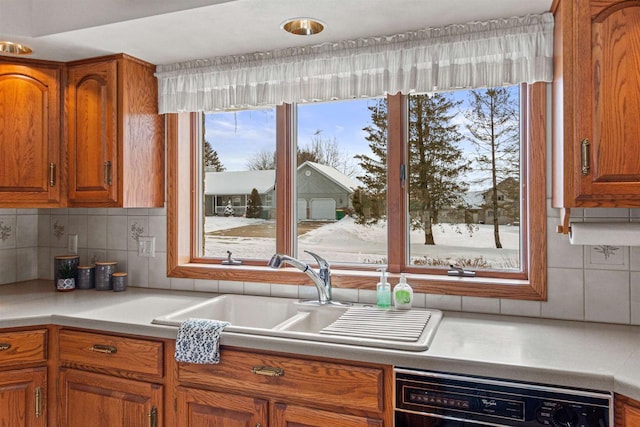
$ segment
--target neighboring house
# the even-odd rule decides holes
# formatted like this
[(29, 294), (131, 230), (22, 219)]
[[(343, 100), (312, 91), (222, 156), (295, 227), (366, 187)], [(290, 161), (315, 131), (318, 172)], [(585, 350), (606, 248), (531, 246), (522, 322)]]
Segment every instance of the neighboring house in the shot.
[[(519, 224), (520, 218), (520, 190), (519, 181), (514, 178), (507, 178), (497, 184), (497, 190), (498, 212), (497, 210), (498, 222), (500, 225), (509, 224)], [(494, 210), (492, 203), (493, 190), (489, 189), (483, 193), (484, 202), (483, 207), (485, 214), (485, 222), (488, 224), (493, 224)]]
[(332, 167), (307, 161), (298, 167), (297, 174), (297, 211), (299, 220), (333, 220), (341, 217), (341, 212), (352, 209), (352, 197), (353, 193), (360, 183)]
[(483, 191), (469, 191), (462, 196), (465, 204), (464, 208), (454, 207), (449, 207), (441, 209), (438, 213), (438, 222), (443, 223), (483, 223), (485, 219), (485, 213), (483, 207), (484, 204)]
[[(352, 209), (352, 195), (359, 182), (331, 167), (307, 161), (298, 167), (297, 173), (298, 201), (298, 220), (335, 220), (341, 211)], [(258, 171), (205, 172), (205, 216), (224, 215), (224, 209), (230, 202), (234, 212), (233, 216), (244, 216), (246, 211), (247, 201), (253, 189), (257, 189), (262, 201), (263, 210), (262, 217), (266, 219), (275, 218), (275, 170), (256, 170)]]
[(224, 209), (230, 203), (234, 211), (233, 216), (241, 216), (245, 214), (248, 199), (253, 189), (257, 189), (262, 201), (263, 211), (263, 218), (273, 218), (271, 210), (275, 210), (275, 170), (256, 170), (254, 171), (240, 171), (206, 172), (204, 189), (205, 195), (205, 215), (209, 216), (218, 215), (224, 215)]

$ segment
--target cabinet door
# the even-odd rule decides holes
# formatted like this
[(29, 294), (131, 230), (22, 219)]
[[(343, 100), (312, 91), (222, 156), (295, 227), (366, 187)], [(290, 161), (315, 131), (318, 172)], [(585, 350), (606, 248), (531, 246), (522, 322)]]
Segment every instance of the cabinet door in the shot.
[(45, 207), (58, 206), (61, 198), (61, 186), (59, 177), (61, 172), (60, 101), (59, 69), (34, 66), (12, 65), (0, 63), (0, 207)]
[(561, 0), (556, 12), (554, 82), (554, 174), (553, 207), (627, 207), (640, 206), (640, 139), (640, 67), (636, 64), (640, 53), (640, 3), (617, 0)]
[(162, 426), (162, 405), (163, 387), (159, 385), (70, 369), (61, 368), (60, 377), (60, 391), (59, 426), (64, 427), (137, 427)]
[(640, 426), (640, 402), (638, 401), (622, 395), (616, 394), (615, 397), (615, 426), (622, 427), (631, 427)]
[(23, 427), (46, 427), (46, 368), (29, 369), (0, 372), (0, 426)]
[(69, 110), (68, 115), (68, 190), (69, 203), (87, 206), (114, 206), (118, 199), (118, 139), (117, 106), (117, 60), (87, 64), (75, 65), (69, 68), (68, 81)]
[(298, 427), (302, 426), (309, 427), (323, 427), (327, 426), (338, 427), (353, 427), (376, 426), (381, 427), (384, 425), (383, 420), (364, 417), (342, 414), (281, 403), (274, 404), (273, 419), (271, 427)]
[(177, 418), (180, 422), (180, 427), (211, 427), (215, 426), (234, 427), (267, 427), (267, 418), (268, 402), (264, 400), (227, 393), (221, 393), (190, 388), (178, 387), (178, 401)]

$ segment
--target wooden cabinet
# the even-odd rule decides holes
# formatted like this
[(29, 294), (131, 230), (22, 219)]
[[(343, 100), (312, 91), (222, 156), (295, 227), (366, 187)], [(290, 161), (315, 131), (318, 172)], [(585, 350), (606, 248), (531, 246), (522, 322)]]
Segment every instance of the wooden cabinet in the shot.
[(46, 344), (47, 330), (37, 330), (0, 332), (0, 426), (23, 427), (45, 427), (47, 423), (47, 369), (45, 365), (47, 360), (47, 348)]
[(154, 76), (155, 66), (125, 55), (118, 55), (89, 60), (68, 63), (67, 119), (68, 137), (68, 206), (101, 207), (162, 207), (164, 202), (164, 119), (157, 112), (157, 82)]
[(59, 64), (7, 62), (0, 57), (0, 207), (55, 207), (60, 205), (62, 198), (61, 183), (63, 151), (61, 142), (60, 121), (61, 99), (60, 80), (61, 68)]
[(637, 59), (640, 55), (640, 3), (620, 0), (560, 0), (555, 3), (553, 110), (553, 186), (552, 203), (554, 207), (640, 207), (640, 138), (640, 69), (637, 65)]
[(214, 426), (237, 427), (254, 427), (259, 426), (266, 427), (268, 423), (268, 400), (242, 396), (234, 394), (217, 392), (192, 388), (179, 387), (177, 394), (177, 411), (182, 427), (205, 427)]
[[(239, 426), (322, 426), (330, 425), (338, 427), (365, 426), (392, 426), (391, 377), (391, 367), (330, 360), (308, 358), (279, 354), (247, 352), (239, 349), (222, 348), (220, 365), (179, 364), (177, 381), (180, 385), (178, 396), (178, 419), (183, 420), (230, 419), (226, 425)], [(192, 427), (208, 424), (199, 421), (185, 426)], [(257, 418), (249, 418), (254, 413)]]
[(640, 426), (640, 401), (635, 400), (622, 395), (616, 394), (614, 398), (615, 412), (615, 426), (620, 427), (631, 427)]
[(43, 427), (47, 425), (46, 406), (46, 394), (47, 384), (45, 367), (4, 371), (0, 371), (0, 426), (23, 427)]
[(155, 384), (121, 378), (90, 372), (85, 372), (73, 369), (60, 368), (60, 405), (59, 412), (60, 418), (59, 427), (138, 427), (161, 426), (161, 417), (163, 393), (163, 386)]
[(60, 383), (58, 391), (58, 427), (159, 427), (163, 426), (164, 390), (163, 342), (105, 334), (63, 329), (59, 333), (59, 343)]

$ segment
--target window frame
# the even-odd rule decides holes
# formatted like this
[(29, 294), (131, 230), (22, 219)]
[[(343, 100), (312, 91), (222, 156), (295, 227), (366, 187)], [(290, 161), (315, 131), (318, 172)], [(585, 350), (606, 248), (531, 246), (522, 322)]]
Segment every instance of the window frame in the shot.
[[(445, 275), (425, 273), (423, 268), (407, 266), (407, 216), (404, 212), (408, 203), (406, 191), (394, 191), (389, 187), (387, 204), (389, 217), (395, 219), (388, 222), (388, 269), (391, 283), (397, 281), (400, 272), (407, 272), (407, 280), (416, 292), (438, 294), (531, 300), (547, 300), (546, 271), (547, 267), (546, 246), (547, 223), (546, 218), (546, 82), (521, 86), (521, 124), (523, 165), (522, 170), (522, 273), (478, 271), (475, 278), (451, 277)], [(299, 285), (312, 283), (306, 276), (293, 268), (270, 269), (265, 262), (246, 260), (242, 266), (223, 266), (218, 259), (197, 257), (197, 206), (198, 201), (194, 190), (198, 179), (199, 113), (172, 113), (167, 115), (167, 271), (169, 277)], [(295, 155), (292, 142), (295, 130), (295, 105), (285, 104), (276, 108), (276, 140), (277, 165), (276, 180), (279, 184), (276, 200), (276, 249), (278, 253), (291, 254), (295, 245), (295, 227), (290, 227), (295, 218)], [(406, 121), (408, 105), (407, 97), (399, 94), (388, 96), (388, 164), (402, 164), (406, 158)], [(334, 266), (332, 270), (332, 285), (338, 288), (365, 289), (374, 290), (378, 274), (374, 265), (353, 267)], [(400, 168), (388, 168), (388, 183), (401, 183)]]

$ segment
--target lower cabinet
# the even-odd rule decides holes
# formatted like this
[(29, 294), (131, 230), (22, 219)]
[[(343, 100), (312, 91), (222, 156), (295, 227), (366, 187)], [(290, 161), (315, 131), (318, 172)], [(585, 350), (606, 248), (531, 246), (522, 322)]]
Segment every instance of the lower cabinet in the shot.
[(615, 397), (615, 427), (635, 427), (640, 426), (640, 401), (635, 400), (622, 395), (616, 394)]
[(163, 387), (159, 385), (73, 369), (61, 368), (60, 373), (60, 406), (59, 411), (60, 427), (154, 427), (159, 426), (163, 407)]
[(22, 369), (0, 372), (0, 426), (17, 427), (43, 427), (47, 426), (46, 415), (46, 367)]
[(385, 424), (382, 419), (349, 415), (287, 404), (283, 403), (274, 403), (273, 420), (272, 426), (281, 427), (297, 427), (301, 426), (310, 427), (324, 427), (328, 426), (345, 427), (384, 426)]
[(163, 427), (164, 411), (164, 345), (163, 341), (67, 329), (61, 329), (58, 334), (59, 351), (58, 420), (58, 427)]
[(237, 427), (266, 427), (268, 419), (268, 400), (231, 394), (190, 388), (179, 387), (177, 395), (177, 410), (180, 426), (189, 427), (207, 427), (214, 426)]
[(236, 427), (308, 427), (321, 426), (344, 427), (369, 426), (392, 427), (392, 371), (390, 366), (311, 358), (278, 353), (259, 353), (224, 347), (221, 351), (221, 363), (216, 365), (178, 363), (177, 374), (178, 389), (176, 420), (181, 427), (229, 426)]

